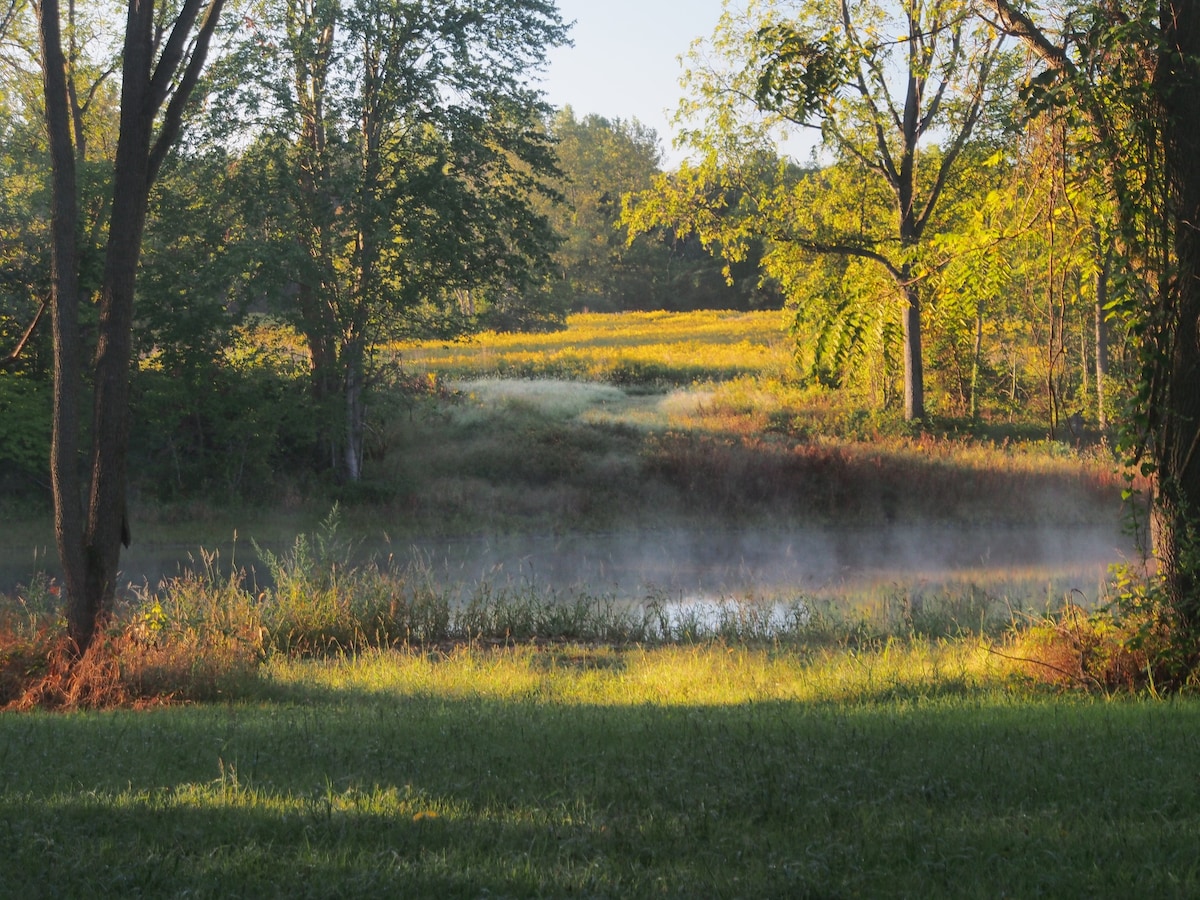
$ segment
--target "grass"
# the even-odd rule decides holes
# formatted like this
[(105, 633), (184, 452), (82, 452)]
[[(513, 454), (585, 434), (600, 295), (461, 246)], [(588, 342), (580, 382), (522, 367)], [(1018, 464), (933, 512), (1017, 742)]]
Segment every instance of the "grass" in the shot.
[(492, 377), (457, 382), (457, 399), (416, 416), (394, 418), (376, 434), (378, 450), (367, 475), (384, 484), (409, 486), (394, 508), (397, 531), (419, 534), (540, 533), (704, 527), (955, 522), (966, 524), (1091, 524), (1118, 521), (1124, 480), (1104, 449), (1079, 450), (1055, 443), (1009, 442), (881, 432), (860, 421), (838, 432), (819, 430), (827, 412), (808, 393), (784, 383), (746, 378), (654, 394), (631, 394), (615, 385), (586, 382), (499, 379)]
[(1193, 896), (1200, 888), (1194, 841), (1200, 826), (1200, 705), (1036, 694), (1000, 676), (996, 659), (965, 646), (938, 643), (809, 656), (722, 646), (615, 651), (578, 648), (370, 654), (351, 660), (271, 664), (255, 694), (235, 703), (84, 715), (0, 716), (3, 893), (23, 897), (67, 895), (558, 897), (1120, 896)]
[(784, 317), (780, 312), (748, 312), (703, 311), (684, 314), (653, 312), (612, 314), (577, 314), (569, 317), (565, 331), (542, 334), (486, 334), (469, 341), (451, 343), (430, 341), (392, 347), (392, 353), (409, 369), (458, 380), (493, 374), (508, 378), (563, 379), (606, 382), (641, 390), (688, 385), (698, 381), (725, 380), (742, 374), (783, 373), (791, 366)]
[[(132, 500), (135, 551), (156, 542), (192, 548), (224, 542), (235, 528), (267, 544), (286, 542), (326, 512), (333, 499), (345, 500), (346, 527), (367, 538), (497, 534), (545, 534), (699, 528), (931, 522), (1076, 525), (1118, 521), (1124, 480), (1104, 445), (1077, 447), (1047, 439), (1034, 423), (935, 422), (916, 433), (893, 411), (864, 411), (837, 393), (796, 384), (784, 324), (778, 312), (574, 315), (563, 332), (534, 335), (485, 334), (464, 342), (406, 344), (387, 349), (403, 363), (405, 374), (370, 399), (364, 482), (338, 487), (282, 478), (276, 503), (226, 509), (203, 495), (164, 505), (135, 490)], [(0, 533), (0, 567), (11, 569), (31, 557), (30, 534), (43, 546), (53, 545), (48, 516), (14, 511), (13, 537)], [(285, 330), (277, 328), (260, 333), (278, 358), (301, 352)]]
[[(1107, 643), (1073, 606), (1060, 616), (1063, 596), (1036, 571), (1045, 607), (1032, 603), (1021, 572), (952, 584), (883, 584), (858, 598), (829, 592), (734, 596), (704, 605), (653, 592), (630, 603), (591, 589), (548, 591), (530, 582), (445, 584), (418, 561), (363, 560), (351, 551), (361, 535), (622, 533), (636, 540), (661, 529), (938, 526), (1069, 527), (1114, 521), (1123, 484), (1105, 450), (1019, 437), (1021, 429), (914, 432), (890, 414), (864, 413), (791, 383), (778, 314), (572, 316), (567, 332), (393, 348), (422, 389), (376, 397), (367, 483), (358, 501), (310, 532), (315, 510), (297, 502), (238, 520), (258, 540), (265, 585), (213, 554), (128, 596), (83, 677), (62, 666), (55, 582), (39, 574), (0, 609), (0, 697), (30, 711), (0, 714), (0, 896), (508, 897), (1195, 896), (1200, 890), (1195, 844), (1200, 828), (1200, 704), (1189, 695), (1162, 702), (1131, 692), (1142, 661), (1118, 635)], [(155, 533), (193, 545), (231, 532), (199, 501), (185, 507), (138, 512)]]

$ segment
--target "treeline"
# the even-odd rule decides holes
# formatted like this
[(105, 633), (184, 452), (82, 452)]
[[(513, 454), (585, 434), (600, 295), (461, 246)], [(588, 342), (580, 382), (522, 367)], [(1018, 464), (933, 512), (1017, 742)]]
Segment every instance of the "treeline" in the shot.
[[(206, 73), (176, 149), (154, 183), (138, 281), (134, 339), (134, 468), (165, 497), (220, 487), (235, 497), (269, 489), (277, 470), (324, 472), (351, 483), (362, 476), (371, 395), (404, 379), (379, 361), (378, 347), (404, 337), (455, 339), (481, 329), (532, 330), (560, 328), (570, 311), (791, 307), (798, 375), (874, 408), (904, 408), (909, 418), (1035, 419), (1056, 436), (1110, 425), (1136, 364), (1121, 310), (1133, 291), (1110, 201), (1077, 146), (1087, 136), (1020, 93), (1024, 58), (958, 4), (915, 5), (906, 19), (885, 3), (864, 3), (856, 15), (878, 18), (899, 40), (876, 42), (847, 17), (838, 36), (838, 79), (798, 83), (777, 62), (817, 24), (842, 18), (814, 1), (771, 29), (730, 10), (709, 42), (690, 57), (681, 118), (689, 162), (664, 173), (658, 136), (637, 122), (551, 110), (529, 78), (568, 34), (552, 5), (514, 0), (470, 10), (360, 0), (261, 6), (225, 16), (220, 55)], [(19, 3), (3, 26), (8, 59), (0, 101), (0, 355), (0, 457), (9, 483), (45, 485), (52, 340), (43, 313), (49, 293), (49, 163), (33, 16)], [(98, 291), (111, 203), (111, 160), (121, 109), (111, 22), (99, 8), (80, 6), (69, 18), (69, 77), (81, 211), (80, 292), (86, 299)], [(778, 127), (819, 126), (820, 150), (805, 166), (779, 154)], [(85, 352), (95, 343), (95, 304), (82, 305)], [(264, 341), (263, 322), (289, 326), (297, 341)]]
[[(210, 491), (214, 480), (239, 497), (271, 483), (271, 472), (299, 467), (354, 482), (362, 476), (369, 395), (398, 378), (375, 354), (384, 343), (408, 337), (455, 339), (480, 330), (560, 329), (571, 310), (743, 308), (781, 302), (776, 292), (761, 290), (751, 261), (733, 282), (699, 241), (659, 232), (629, 241), (618, 225), (622, 195), (646, 187), (661, 170), (658, 136), (637, 123), (550, 109), (530, 79), (568, 32), (552, 5), (519, 0), (469, 9), (361, 0), (264, 6), (224, 15), (220, 54), (207, 69), (175, 150), (163, 159), (153, 186), (138, 277), (133, 340), (134, 468), (161, 492)], [(9, 485), (47, 485), (52, 338), (45, 309), (50, 295), (51, 174), (34, 10), (19, 2), (2, 25), (7, 58), (0, 95), (0, 352), (5, 356), (0, 385), (0, 461)], [(65, 25), (80, 218), (79, 295), (94, 301), (99, 294), (112, 206), (112, 159), (120, 124), (119, 47), (108, 37), (117, 24), (102, 7), (74, 6)], [(296, 346), (269, 349), (258, 339), (266, 322), (287, 326), (299, 337)], [(81, 306), (84, 354), (93, 354), (98, 339), (96, 301)]]

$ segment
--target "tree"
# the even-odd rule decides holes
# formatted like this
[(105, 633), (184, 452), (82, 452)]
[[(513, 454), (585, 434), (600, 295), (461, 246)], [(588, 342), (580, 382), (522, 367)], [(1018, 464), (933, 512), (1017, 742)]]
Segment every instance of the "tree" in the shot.
[(620, 216), (620, 199), (625, 193), (646, 189), (659, 171), (661, 153), (656, 132), (635, 121), (611, 120), (592, 114), (579, 120), (569, 105), (555, 114), (550, 123), (550, 132), (556, 142), (556, 154), (564, 176), (555, 184), (562, 197), (562, 202), (547, 201), (545, 213), (564, 241), (554, 254), (555, 272), (552, 290), (574, 309), (613, 310), (642, 308), (654, 304), (653, 289), (657, 270), (663, 269), (668, 250), (645, 239), (635, 247), (627, 246), (617, 226)]
[(1103, 425), (1103, 409), (1099, 397), (1102, 383), (1092, 370), (1096, 360), (1105, 360), (1103, 341), (1095, 354), (1095, 310), (1105, 299), (1109, 277), (1104, 268), (1107, 232), (1097, 224), (1110, 213), (1087, 170), (1072, 149), (1072, 133), (1059, 122), (1039, 118), (1017, 141), (962, 169), (961, 177), (972, 183), (947, 210), (949, 227), (932, 240), (936, 258), (930, 279), (933, 315), (928, 323), (932, 358), (952, 405), (976, 420), (985, 410), (1044, 415), (1053, 438), (1061, 421), (1087, 412)]
[(263, 66), (258, 97), (236, 96), (240, 114), (260, 108), (268, 113), (245, 160), (259, 166), (264, 190), (250, 201), (260, 208), (247, 213), (273, 222), (275, 283), (269, 290), (305, 337), (311, 358), (314, 395), (339, 425), (327, 428), (322, 452), (329, 466), (349, 481), (361, 477), (366, 396), (376, 346), (422, 323), (449, 332), (466, 327), (473, 311), (485, 304), (507, 306), (545, 272), (553, 242), (548, 224), (530, 203), (557, 171), (544, 122), (550, 110), (531, 82), (550, 48), (565, 42), (566, 31), (553, 4), (544, 0), (476, 0), (447, 4), (415, 0), (291, 0), (278, 9), (279, 20), (258, 22), (250, 39)]
[(58, 0), (40, 0), (36, 3), (46, 121), (52, 173), (51, 300), (54, 353), (54, 401), (51, 471), (56, 539), (67, 590), (66, 616), (69, 636), (77, 653), (85, 653), (114, 597), (120, 548), (131, 540), (126, 508), (126, 459), (129, 436), (129, 380), (135, 284), (151, 187), (169, 150), (179, 136), (184, 110), (200, 77), (225, 0), (185, 0), (171, 12), (148, 0), (129, 0), (120, 65), (121, 79), (119, 131), (112, 167), (112, 198), (100, 289), (96, 352), (91, 368), (91, 448), (86, 500), (79, 466), (81, 413), (84, 395), (80, 322), (81, 290), (77, 167), (83, 135), (72, 126), (79, 121), (78, 85), (73, 82)]
[[(867, 192), (874, 181), (888, 195), (890, 222), (874, 215), (833, 228), (809, 215), (808, 195), (801, 203), (787, 178), (774, 179), (774, 196), (747, 196), (743, 180), (736, 202), (721, 189), (722, 203), (734, 202), (754, 217), (755, 229), (777, 244), (788, 244), (812, 253), (854, 257), (881, 266), (899, 296), (903, 337), (905, 415), (914, 420), (925, 416), (923, 363), (921, 349), (922, 285), (916, 259), (952, 173), (993, 97), (1001, 42), (957, 0), (862, 0), (810, 0), (798, 6), (777, 2), (753, 3), (740, 18), (727, 9), (712, 41), (726, 65), (712, 67), (702, 47), (693, 50), (687, 81), (697, 97), (681, 106), (680, 117), (705, 116), (705, 125), (684, 131), (684, 140), (705, 154), (699, 177), (683, 178), (708, 194), (724, 176), (718, 172), (738, 168), (753, 158), (746, 153), (769, 145), (772, 126), (820, 126), (823, 144), (849, 172), (848, 184)], [(749, 105), (772, 115), (756, 127), (744, 112)], [(727, 229), (724, 243), (735, 251), (740, 238)], [(939, 152), (928, 152), (934, 140), (941, 142)], [(847, 195), (845, 205), (853, 206), (858, 198)]]
[(1132, 457), (1152, 479), (1151, 514), (1152, 545), (1178, 656), (1176, 677), (1187, 678), (1200, 664), (1200, 434), (1200, 198), (1200, 94), (1200, 5), (1192, 0), (1164, 0), (1144, 6), (1114, 2), (1076, 4), (1056, 26), (1005, 0), (984, 0), (996, 25), (1021, 39), (1046, 66), (1027, 90), (1045, 106), (1072, 115), (1089, 126), (1096, 167), (1110, 190), (1118, 211), (1127, 289), (1116, 311), (1130, 317), (1142, 346), (1142, 370), (1136, 404), (1126, 426), (1126, 442)]

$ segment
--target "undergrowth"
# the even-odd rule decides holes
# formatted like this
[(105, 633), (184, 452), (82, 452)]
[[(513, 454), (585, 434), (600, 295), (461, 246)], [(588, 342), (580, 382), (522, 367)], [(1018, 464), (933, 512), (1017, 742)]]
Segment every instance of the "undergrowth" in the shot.
[(898, 644), (972, 643), (1010, 662), (1007, 673), (1035, 683), (1106, 690), (1139, 690), (1155, 677), (1144, 662), (1154, 651), (1130, 619), (1121, 624), (1069, 602), (1035, 616), (975, 587), (955, 592), (892, 590), (870, 602), (846, 607), (827, 597), (799, 595), (787, 600), (749, 596), (685, 603), (664, 593), (650, 592), (638, 603), (584, 591), (567, 594), (526, 583), (442, 585), (419, 557), (402, 564), (394, 556), (355, 563), (354, 542), (340, 537), (337, 507), (314, 533), (299, 535), (287, 552), (257, 551), (270, 576), (270, 586), (260, 589), (243, 569), (203, 551), (177, 576), (133, 590), (114, 609), (96, 643), (80, 662), (70, 655), (58, 611), (58, 586), (41, 575), (0, 605), (0, 706), (14, 709), (137, 706), (235, 697), (249, 690), (267, 661), (356, 656), (365, 653), (405, 649), (442, 653), (468, 648), (583, 646), (597, 650), (676, 645), (757, 646), (784, 653), (843, 652), (852, 655), (884, 653)]
[(1186, 639), (1187, 629), (1181, 626), (1176, 609), (1169, 603), (1156, 579), (1128, 566), (1116, 566), (1110, 603), (1090, 607), (1068, 601), (1056, 615), (1029, 620), (1026, 627), (1014, 631), (1003, 652), (1030, 679), (1064, 688), (1078, 688), (1110, 694), (1146, 692), (1152, 695), (1189, 692), (1200, 686), (1194, 661), (1195, 647)]

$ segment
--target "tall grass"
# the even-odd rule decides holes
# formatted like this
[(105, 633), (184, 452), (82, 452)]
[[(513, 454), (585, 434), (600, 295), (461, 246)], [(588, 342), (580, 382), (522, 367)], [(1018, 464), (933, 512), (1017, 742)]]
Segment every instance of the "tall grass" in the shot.
[[(256, 587), (243, 568), (223, 564), (218, 554), (202, 552), (180, 575), (134, 590), (119, 606), (84, 665), (71, 666), (53, 621), (46, 580), (34, 581), (46, 598), (29, 589), (0, 605), (7, 626), (0, 637), (0, 702), (15, 706), (90, 707), (235, 697), (251, 690), (264, 665), (283, 660), (354, 657), (381, 651), (421, 649), (445, 653), (457, 648), (582, 646), (614, 649), (678, 646), (762, 647), (785, 653), (887, 653), (897, 646), (920, 647), (954, 640), (965, 646), (1020, 646), (1019, 654), (1063, 660), (1072, 653), (1065, 643), (1025, 638), (1028, 624), (1043, 622), (1002, 596), (967, 584), (955, 590), (886, 589), (852, 603), (830, 596), (795, 594), (789, 597), (745, 595), (686, 601), (655, 590), (636, 601), (593, 592), (540, 588), (530, 582), (480, 581), (466, 586), (441, 583), (418, 556), (401, 565), (394, 556), (354, 563), (353, 543), (339, 537), (336, 508), (315, 533), (299, 535), (287, 552), (258, 551), (270, 576), (270, 587)], [(1051, 601), (1042, 614), (1071, 606)], [(1015, 651), (998, 654), (1018, 663), (1022, 657)], [(1097, 653), (1094, 643), (1076, 654)]]

